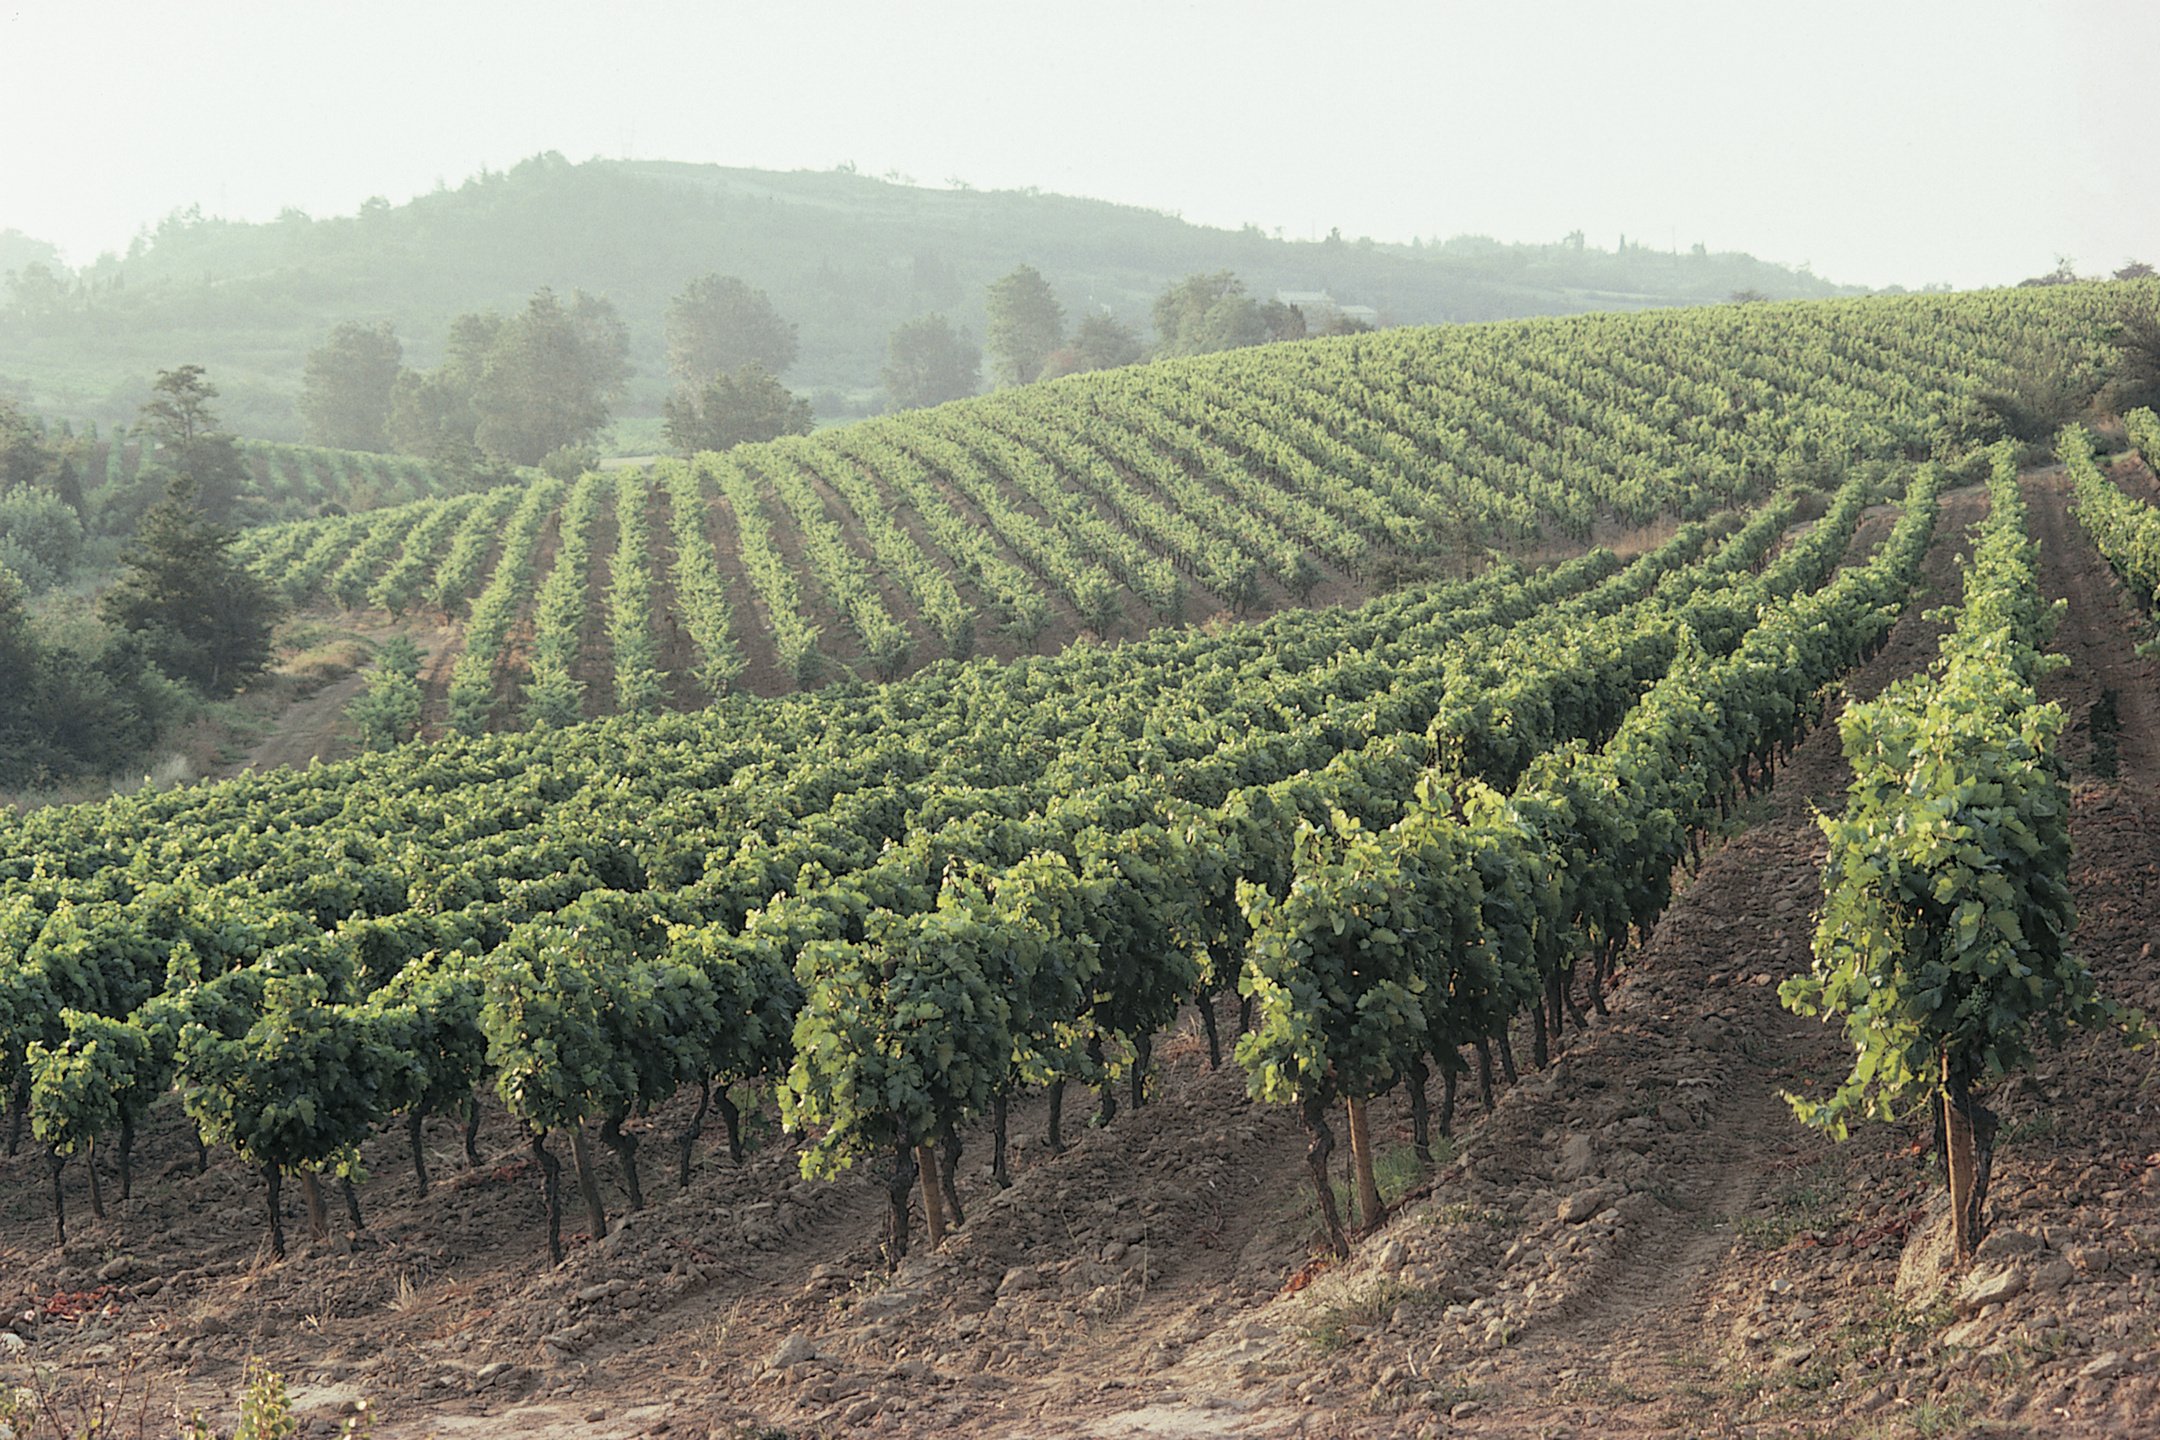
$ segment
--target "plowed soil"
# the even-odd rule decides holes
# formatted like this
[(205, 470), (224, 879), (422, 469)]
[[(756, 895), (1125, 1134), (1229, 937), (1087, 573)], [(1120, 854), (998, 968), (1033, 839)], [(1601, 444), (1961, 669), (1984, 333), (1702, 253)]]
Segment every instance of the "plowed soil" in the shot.
[[(1065, 1154), (1048, 1153), (1043, 1100), (1015, 1107), (1012, 1189), (989, 1182), (986, 1136), (971, 1133), (960, 1172), (966, 1224), (888, 1276), (878, 1259), (882, 1175), (803, 1182), (769, 1112), (752, 1117), (750, 1154), (733, 1162), (713, 1125), (677, 1186), (678, 1106), (642, 1132), (646, 1210), (546, 1266), (535, 1182), (506, 1120), (487, 1116), (480, 1168), (466, 1169), (454, 1126), (431, 1123), (432, 1193), (421, 1200), (399, 1135), (369, 1148), (365, 1231), (314, 1242), (292, 1215), (293, 1258), (273, 1264), (261, 1250), (262, 1184), (225, 1157), (202, 1174), (168, 1100), (141, 1143), (133, 1198), (90, 1218), (81, 1162), (68, 1166), (69, 1245), (54, 1248), (47, 1163), (29, 1148), (0, 1164), (0, 1300), (32, 1360), (78, 1376), (122, 1365), (219, 1409), (251, 1354), (288, 1375), (316, 1434), (363, 1394), (378, 1408), (378, 1436), (830, 1435), (1096, 1437), (2155, 1434), (2160, 1423), (2160, 1061), (2078, 1034), (1989, 1098), (2004, 1122), (1991, 1200), (1994, 1231), (1969, 1275), (1945, 1270), (1936, 1179), (1914, 1123), (1876, 1125), (1838, 1146), (1795, 1124), (1780, 1092), (1822, 1093), (1849, 1059), (1838, 1031), (1782, 1010), (1775, 982), (1806, 965), (1824, 845), (1815, 812), (1838, 807), (1849, 776), (1834, 723), (1823, 724), (1705, 857), (1597, 1017), (1484, 1111), (1470, 1085), (1432, 1168), (1413, 1163), (1400, 1096), (1374, 1106), (1394, 1213), (1343, 1265), (1320, 1266), (1300, 1130), (1284, 1109), (1250, 1103), (1235, 1065), (1212, 1069), (1194, 1017), (1161, 1043), (1151, 1102), (1097, 1129), (1088, 1096), (1068, 1100)], [(2160, 1014), (2160, 688), (2135, 642), (2149, 633), (2064, 510), (2061, 477), (2041, 472), (2028, 486), (2049, 591), (2069, 602), (2055, 645), (2072, 663), (2047, 688), (2071, 719), (2079, 947), (2108, 992)], [(1973, 490), (1951, 497), (1920, 600), (1847, 689), (1862, 697), (1931, 660), (1940, 629), (1924, 612), (1956, 598), (1962, 536), (1985, 502)], [(2113, 691), (2119, 776), (2099, 774), (2092, 710)], [(613, 1158), (598, 1152), (611, 1207), (623, 1205)]]

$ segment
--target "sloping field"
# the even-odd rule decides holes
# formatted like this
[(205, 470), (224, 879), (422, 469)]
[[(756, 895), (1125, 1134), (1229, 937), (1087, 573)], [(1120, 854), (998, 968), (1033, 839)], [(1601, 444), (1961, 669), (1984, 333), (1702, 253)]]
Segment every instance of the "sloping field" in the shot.
[(842, 678), (890, 679), (943, 659), (1051, 653), (1079, 637), (1128, 637), (1154, 626), (1360, 600), (1403, 584), (1473, 573), (1493, 553), (1549, 557), (1762, 500), (1783, 480), (1832, 482), (1854, 461), (1911, 459), (1954, 448), (1973, 427), (1972, 397), (2036, 342), (2055, 336), (2094, 346), (2123, 286), (2036, 298), (2031, 292), (1761, 306), (1391, 332), (1087, 375), (721, 456), (253, 532), (245, 543), (256, 566), (298, 604), (462, 619), (459, 696), (430, 701), (464, 731), (700, 703), (733, 690), (768, 695)]
[[(2147, 596), (2122, 589), (2153, 511), (2064, 438), (2067, 469), (2020, 477), (2008, 448), (1975, 453), (1885, 368), (1912, 429), (1876, 437), (1942, 461), (1880, 463), (1830, 407), (1833, 484), (1719, 508), (1629, 562), (1600, 548), (1543, 571), (1507, 564), (1365, 601), (782, 697), (421, 745), (345, 762), (0, 819), (0, 1087), (21, 1143), (0, 1165), (0, 1306), (31, 1359), (82, 1372), (135, 1355), (147, 1380), (214, 1402), (250, 1353), (272, 1358), (319, 1422), (362, 1393), (381, 1403), (384, 1435), (738, 1433), (1117, 1436), (1866, 1432), (1938, 1436), (1985, 1419), (2034, 1433), (2137, 1433), (2160, 1417), (2155, 1059), (2086, 1030), (1995, 1086), (1993, 1227), (1970, 1271), (1947, 1268), (1918, 1116), (1832, 1142), (1796, 1123), (1777, 1092), (1824, 1096), (1852, 1062), (1841, 1033), (1780, 1009), (1776, 983), (1808, 966), (1823, 833), (1851, 774), (1833, 718), (1936, 655), (2012, 656), (2062, 710), (2013, 701), (2022, 740), (1987, 756), (2068, 829), (2076, 946), (2105, 998), (2153, 1008), (2154, 724)], [(492, 530), (527, 580), (483, 589), (473, 627), (597, 587), (634, 614), (649, 493), (591, 480), (518, 492)], [(2006, 327), (2084, 335), (2100, 302), (2080, 292), (1962, 298)], [(702, 467), (715, 493), (773, 475), (784, 446)], [(1784, 405), (1865, 392), (1833, 358)], [(1893, 304), (1926, 350), (1955, 303)], [(1673, 454), (1708, 469), (1724, 430), (1697, 426)], [(1761, 361), (1735, 343), (1724, 384)]]

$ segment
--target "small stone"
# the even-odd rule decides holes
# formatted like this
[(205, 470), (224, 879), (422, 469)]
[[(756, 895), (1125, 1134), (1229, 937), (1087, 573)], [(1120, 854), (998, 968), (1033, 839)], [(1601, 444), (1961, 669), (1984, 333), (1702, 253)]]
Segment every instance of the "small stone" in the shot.
[(1570, 1134), (1561, 1142), (1555, 1177), (1563, 1181), (1579, 1179), (1592, 1173), (1595, 1166), (1594, 1148), (1590, 1136), (1582, 1134)]
[(998, 1288), (998, 1294), (1003, 1297), (1041, 1289), (1043, 1285), (1042, 1277), (1034, 1267), (1020, 1266), (1008, 1270), (1003, 1277)]
[(1781, 1295), (1789, 1293), (1793, 1288), (1793, 1283), (1788, 1277), (1778, 1276), (1768, 1282), (1768, 1288), (1772, 1294)]
[(1990, 1233), (1975, 1250), (1976, 1260), (2003, 1260), (2033, 1252), (2041, 1248), (2041, 1242), (2037, 1237), (2016, 1230), (2000, 1229)]
[(1969, 1314), (1987, 1305), (2001, 1303), (2023, 1292), (2027, 1278), (2025, 1272), (2015, 1267), (2007, 1267), (1991, 1274), (1976, 1274), (1966, 1285), (1958, 1297), (1958, 1308), (1963, 1313)]
[(1405, 1264), (1407, 1253), (1403, 1243), (1398, 1239), (1391, 1238), (1380, 1247), (1374, 1259), (1375, 1266), (1384, 1274), (1393, 1274), (1399, 1272)]
[(2078, 1374), (2081, 1379), (2109, 1379), (2121, 1375), (2128, 1367), (2128, 1359), (2122, 1352), (2110, 1350), (2102, 1353), (2079, 1369)]
[(791, 1369), (811, 1362), (818, 1358), (817, 1345), (805, 1334), (798, 1332), (783, 1340), (768, 1362), (773, 1369)]
[(2029, 1278), (2028, 1289), (2037, 1293), (2050, 1293), (2060, 1290), (2074, 1281), (2076, 1272), (2067, 1260), (2058, 1257), (2046, 1261), (2035, 1267)]
[(1560, 1203), (1557, 1209), (1558, 1218), (1565, 1223), (1576, 1224), (1589, 1219), (1602, 1208), (1607, 1198), (1607, 1192), (1601, 1188), (1594, 1187), (1576, 1192)]
[(12, 1358), (21, 1356), (28, 1349), (28, 1342), (12, 1331), (0, 1331), (0, 1354)]
[(916, 1292), (904, 1286), (894, 1285), (874, 1293), (861, 1302), (860, 1311), (866, 1316), (890, 1315), (913, 1304), (916, 1299)]
[(1474, 1400), (1464, 1400), (1452, 1405), (1449, 1414), (1451, 1419), (1464, 1420), (1475, 1417), (1485, 1409), (1481, 1401)]
[(136, 1262), (132, 1256), (123, 1254), (112, 1259), (100, 1267), (96, 1273), (99, 1281), (109, 1283), (124, 1279), (135, 1268)]

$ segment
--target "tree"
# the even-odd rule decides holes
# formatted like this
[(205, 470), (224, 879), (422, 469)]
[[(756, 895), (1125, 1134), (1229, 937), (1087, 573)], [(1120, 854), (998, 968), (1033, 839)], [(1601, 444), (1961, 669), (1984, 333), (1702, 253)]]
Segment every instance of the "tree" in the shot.
[[(1308, 332), (1314, 336), (1329, 337), (1369, 333), (1376, 327), (1362, 319), (1348, 314), (1338, 309), (1330, 312), (1326, 319)], [(1302, 313), (1297, 311), (1295, 307), (1289, 307), (1302, 321)], [(1280, 338), (1297, 338), (1286, 336)]]
[(67, 579), (82, 556), (83, 530), (77, 514), (55, 493), (38, 488), (0, 493), (0, 565), (12, 570), (32, 591), (41, 591)]
[(157, 446), (157, 471), (187, 480), (193, 501), (212, 524), (221, 525), (232, 522), (251, 477), (233, 436), (221, 429), (209, 402), (220, 394), (200, 365), (190, 364), (158, 373), (152, 400), (142, 407), (138, 431), (146, 431)]
[(129, 571), (99, 602), (100, 615), (115, 627), (142, 635), (152, 660), (168, 675), (191, 682), (210, 695), (229, 695), (266, 667), (271, 654), (270, 637), (280, 607), (269, 585), (230, 554), (237, 535), (207, 517), (198, 504), (192, 479), (184, 473), (173, 476), (165, 499), (145, 514), (132, 546), (122, 557)]
[(663, 403), (665, 430), (670, 444), (685, 453), (728, 450), (739, 444), (764, 442), (785, 435), (808, 435), (815, 421), (808, 401), (789, 392), (765, 366), (753, 361), (733, 373), (713, 376), (700, 390), (682, 386)]
[(390, 437), (398, 450), (446, 465), (470, 469), (482, 460), (474, 435), (478, 424), (472, 400), (489, 351), (501, 327), (500, 316), (468, 313), (452, 323), (448, 353), (442, 366), (432, 372), (402, 371), (394, 385), (389, 424)]
[(444, 363), (432, 373), (404, 372), (392, 393), (389, 432), (398, 449), (469, 470), (487, 463), (535, 465), (554, 452), (589, 442), (609, 420), (609, 407), (629, 374), (628, 332), (608, 301), (578, 293), (567, 306), (543, 287), (520, 314), (508, 319), (486, 312), (466, 314), (453, 321)]
[(2115, 342), (2118, 354), (2108, 391), (2110, 407), (2123, 414), (2141, 408), (2160, 408), (2160, 312), (2126, 309), (2120, 317)]
[(9, 276), (12, 307), (21, 317), (34, 320), (56, 315), (67, 307), (74, 288), (53, 267), (41, 261), (34, 261)]
[(40, 424), (8, 400), (0, 397), (0, 495), (45, 484), (57, 466), (57, 454)]
[(1194, 274), (1168, 288), (1154, 303), (1153, 316), (1159, 339), (1159, 353), (1168, 356), (1198, 355), (1274, 341), (1304, 338), (1305, 320), (1298, 308), (1273, 300), (1263, 303), (1253, 300), (1238, 277), (1226, 270), (1207, 274)]
[(489, 457), (523, 465), (536, 464), (550, 452), (592, 439), (610, 420), (609, 403), (619, 394), (630, 372), (628, 331), (608, 301), (577, 292), (566, 307), (544, 286), (521, 314), (501, 324), (473, 394), (474, 442)]
[(756, 363), (775, 376), (785, 373), (798, 356), (797, 327), (780, 315), (764, 291), (751, 288), (738, 277), (710, 274), (692, 281), (671, 303), (665, 323), (669, 365), (683, 385), (695, 391), (714, 378)]
[(306, 434), (311, 443), (343, 449), (378, 452), (390, 449), (392, 400), (402, 371), (402, 347), (388, 321), (369, 326), (348, 321), (335, 327), (326, 343), (308, 355), (299, 405)]
[(1040, 378), (1050, 357), (1062, 343), (1064, 314), (1046, 281), (1032, 266), (1023, 265), (988, 286), (986, 341), (992, 356), (993, 379), (997, 385), (1026, 384)]
[(1152, 315), (1158, 338), (1158, 350), (1165, 355), (1180, 355), (1201, 353), (1197, 346), (1199, 333), (1210, 311), (1224, 300), (1242, 296), (1243, 284), (1230, 272), (1225, 270), (1206, 274), (1193, 274), (1167, 288), (1153, 303)]
[(1090, 314), (1082, 319), (1071, 341), (1050, 356), (1043, 370), (1043, 378), (1055, 378), (1062, 375), (1113, 368), (1138, 362), (1144, 358), (1144, 347), (1138, 334), (1129, 326), (1106, 313)]
[(2150, 263), (2137, 260), (2131, 260), (2113, 273), (2113, 279), (2120, 281), (2127, 281), (2153, 278), (2157, 272)]
[(2045, 287), (2078, 283), (2078, 277), (2075, 273), (2072, 260), (2068, 257), (2059, 257), (2054, 270), (2042, 275), (2028, 278), (2019, 282), (2020, 288)]
[(893, 409), (925, 407), (973, 394), (979, 385), (981, 357), (978, 347), (963, 332), (955, 330), (943, 315), (931, 314), (905, 322), (892, 332), (884, 378)]
[(85, 651), (35, 633), (26, 608), (26, 590), (4, 563), (0, 563), (0, 696), (0, 785), (44, 785), (73, 775), (111, 769), (139, 756), (153, 739), (174, 687), (150, 669), (134, 636), (112, 635), (97, 651)]

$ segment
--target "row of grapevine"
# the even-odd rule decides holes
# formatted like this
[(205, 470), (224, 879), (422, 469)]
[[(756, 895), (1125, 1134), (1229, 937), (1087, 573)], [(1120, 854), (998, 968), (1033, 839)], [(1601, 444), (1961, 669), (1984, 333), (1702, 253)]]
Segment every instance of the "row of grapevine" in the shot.
[[(2160, 508), (2131, 498), (2101, 471), (2095, 459), (2090, 435), (2075, 424), (2063, 430), (2056, 449), (2076, 487), (2075, 515), (2098, 549), (2148, 611), (2160, 607)], [(2153, 418), (2151, 411), (2136, 412), (2149, 425)]]
[(448, 693), (450, 723), (453, 728), (472, 735), (486, 728), (495, 703), (494, 676), (511, 628), (533, 588), (539, 540), (567, 486), (549, 478), (531, 486), (509, 517), (502, 539), (501, 555), (486, 587), (474, 602), (465, 630), (465, 647), (452, 671)]
[[(1335, 576), (1366, 588), (1487, 563), (1487, 547), (1528, 545), (1667, 516), (1698, 518), (1797, 478), (1817, 482), (1856, 463), (1952, 451), (1983, 426), (1972, 396), (2002, 378), (2021, 345), (2097, 346), (2121, 287), (2055, 287), (2055, 293), (1904, 297), (1400, 331), (1107, 371), (742, 451), (725, 463), (741, 473), (740, 505), (769, 547), (754, 553), (724, 524), (692, 551), (763, 576), (759, 599), (794, 565), (789, 602), (743, 607), (728, 634), (747, 664), (801, 684), (845, 669), (819, 663), (811, 630), (850, 637), (834, 649), (879, 676), (944, 655), (1034, 647), (1058, 619), (1103, 636), (1208, 609), (1276, 606)], [(255, 566), (293, 593), (353, 602), (396, 592), (386, 574), (444, 533), (413, 512), (402, 542), (379, 529), (330, 520), (248, 542)], [(448, 615), (479, 587), (492, 534), (483, 530), (443, 556), (438, 598)], [(712, 589), (678, 552), (668, 583), (678, 594)]]
[(905, 461), (936, 471), (982, 515), (991, 531), (1043, 584), (1064, 598), (1088, 627), (1105, 634), (1118, 612), (1118, 583), (1105, 568), (1086, 555), (1054, 525), (1040, 523), (1009, 495), (996, 474), (979, 456), (927, 426), (885, 427), (883, 438), (896, 445)]
[[(2014, 459), (2007, 445), (1998, 451), (1989, 488), (1990, 509), (1966, 575), (1962, 603), (1935, 666), (1846, 711), (1840, 726), (1854, 775), (1845, 812), (1822, 820), (1831, 844), (1824, 872), (1826, 905), (1816, 933), (1812, 971), (1784, 983), (1781, 998), (1801, 1014), (1840, 1016), (1856, 1056), (1848, 1078), (1828, 1100), (1788, 1097), (1800, 1119), (1842, 1138), (1853, 1118), (1887, 1118), (1920, 1102), (1932, 1107), (1947, 1175), (1957, 1253), (1967, 1261), (1984, 1232), (1984, 1203), (1997, 1125), (1977, 1091), (2030, 1062), (2037, 1030), (2108, 1023), (2142, 1033), (2143, 1021), (2098, 994), (2093, 976), (2065, 945), (2073, 927), (2067, 768), (2057, 747), (2064, 719), (2059, 705), (2039, 703), (2034, 686), (2051, 659), (2042, 651), (2059, 610), (2042, 598)], [(2070, 432), (2064, 450), (2074, 456), (2082, 434)]]
[(1037, 452), (1017, 442), (1001, 430), (957, 418), (950, 409), (942, 408), (925, 414), (921, 424), (990, 469), (1001, 487), (1010, 487), (1050, 517), (1075, 551), (1116, 575), (1160, 617), (1175, 621), (1183, 612), (1184, 587), (1172, 565), (1147, 547), (1128, 527), (1142, 524), (1135, 514), (1154, 515), (1169, 523), (1166, 512), (1143, 508), (1136, 497), (1125, 497), (1132, 508), (1119, 511), (1124, 524), (1114, 523), (1083, 493), (1068, 487), (1055, 468)]
[[(1281, 540), (1257, 518), (1238, 513), (1198, 479), (1184, 472), (1141, 473), (1138, 466), (1139, 446), (1129, 434), (1106, 427), (1094, 434), (1094, 446), (1082, 446), (1052, 427), (1034, 423), (1035, 416), (1016, 411), (990, 420), (999, 432), (1054, 465), (1065, 489), (1099, 497), (1118, 519), (1114, 522), (1169, 558), (1173, 564), (1233, 609), (1242, 608), (1256, 598), (1262, 555), (1276, 562), (1285, 589), (1297, 584), (1296, 574), (1307, 565), (1302, 550)], [(1134, 472), (1164, 498), (1159, 500), (1126, 477)]]
[(372, 582), (364, 597), (367, 604), (399, 617), (412, 607), (466, 518), (484, 503), (482, 495), (467, 495), (430, 509), (404, 536), (403, 547), (396, 560)]
[(323, 582), (323, 591), (336, 604), (349, 611), (362, 606), (376, 581), (405, 550), (410, 532), (446, 507), (430, 506), (420, 516), (393, 509), (366, 511), (344, 559), (330, 570)]
[(675, 560), (671, 576), (676, 607), (697, 657), (695, 678), (708, 697), (716, 697), (728, 692), (743, 669), (742, 653), (732, 634), (734, 616), (706, 527), (707, 506), (703, 478), (687, 464), (670, 461), (657, 466), (656, 475), (666, 495)]
[(2147, 468), (2160, 475), (2160, 417), (2149, 407), (2132, 411), (2124, 417), (2128, 438)]
[(1326, 1112), (1345, 1101), (1361, 1210), (1369, 1225), (1381, 1214), (1364, 1105), (1407, 1081), (1421, 1148), (1426, 1142), (1422, 1096), (1429, 1060), (1452, 1071), (1464, 1045), (1484, 1053), (1517, 1012), (1532, 1012), (1540, 1051), (1565, 1023), (1561, 996), (1575, 965), (1586, 960), (1594, 997), (1629, 934), (1655, 924), (1693, 839), (1717, 820), (1748, 772), (1818, 716), (1828, 684), (1882, 641), (1932, 534), (1939, 474), (1916, 477), (1896, 531), (1868, 563), (1846, 569), (1825, 588), (1767, 604), (1731, 651), (1716, 657), (1689, 642), (1600, 747), (1581, 740), (1541, 750), (1510, 786), (1428, 770), (1404, 813), (1382, 828), (1347, 812), (1298, 827), (1289, 883), (1278, 891), (1240, 891), (1252, 959), (1240, 987), (1255, 1000), (1256, 1029), (1237, 1046), (1257, 1098), (1298, 1106), (1311, 1137), (1308, 1158), (1334, 1248), (1347, 1251), (1325, 1167), (1334, 1143)]
[[(1382, 824), (1400, 810), (1434, 751), (1423, 731), (1487, 625), (1546, 634), (1553, 648), (1520, 659), (1558, 697), (1587, 661), (1614, 695), (1662, 669), (1655, 655), (1586, 656), (1566, 642), (1591, 617), (1629, 614), (1656, 625), (1732, 586), (1735, 615), (1822, 573), (1866, 497), (1859, 480), (1813, 539), (1760, 566), (1789, 515), (1768, 512), (1709, 552), (1699, 526), (1624, 570), (1602, 555), (1535, 577), (1510, 574), (1217, 635), (1187, 634), (1011, 667), (977, 665), (887, 690), (474, 742), (10, 822), (5, 853), (7, 1048), (39, 1138), (61, 1150), (113, 1132), (119, 1111), (70, 1081), (101, 1019), (125, 1023), (144, 1042), (105, 1044), (107, 1096), (151, 1096), (177, 1084), (202, 1134), (264, 1169), (267, 1182), (337, 1176), (374, 1125), (443, 1108), (488, 1082), (533, 1131), (543, 1174), (555, 1174), (546, 1134), (567, 1132), (580, 1165), (586, 1124), (617, 1150), (636, 1204), (635, 1142), (623, 1120), (683, 1085), (783, 1079), (788, 1114), (817, 1130), (809, 1163), (827, 1169), (878, 1151), (908, 1158), (1023, 1082), (1104, 1083), (1121, 1067), (1144, 1071), (1148, 1039), (1184, 1000), (1239, 973), (1238, 882), (1280, 880), (1292, 823), (1345, 809)], [(1545, 706), (1539, 744), (1610, 724), (1587, 711)], [(981, 1025), (957, 1038), (922, 1005), (977, 1004)], [(304, 1117), (263, 1097), (308, 1095)]]
[(905, 591), (924, 623), (938, 635), (952, 659), (967, 659), (973, 649), (976, 614), (963, 599), (945, 570), (930, 560), (888, 509), (870, 477), (846, 457), (830, 447), (799, 443), (786, 447), (786, 458), (817, 478), (839, 495), (864, 530), (878, 572)]
[(279, 577), (283, 594), (296, 604), (322, 589), (330, 575), (340, 568), (369, 529), (369, 517), (361, 515), (340, 516), (304, 532), (309, 543), (290, 563)]
[(333, 504), (346, 509), (383, 508), (451, 494), (455, 484), (441, 467), (412, 456), (346, 451), (318, 447), (249, 440), (242, 442), (242, 456), (248, 461), (258, 492), (286, 512)]
[(784, 672), (800, 683), (809, 684), (820, 666), (819, 629), (806, 615), (796, 575), (783, 559), (774, 540), (754, 479), (737, 464), (718, 456), (701, 456), (696, 463), (696, 473), (714, 480), (733, 520), (742, 564), (774, 639), (775, 655)]
[(616, 709), (623, 714), (649, 714), (658, 710), (665, 696), (653, 623), (654, 576), (650, 548), (650, 486), (644, 473), (622, 471), (616, 483), (617, 543), (610, 561), (609, 634), (614, 669)]
[(582, 718), (584, 684), (575, 674), (579, 657), (592, 564), (592, 528), (600, 512), (602, 492), (611, 485), (606, 476), (597, 471), (585, 473), (572, 488), (559, 516), (555, 562), (538, 588), (533, 613), (533, 637), (525, 699), (526, 715), (533, 724), (568, 725)]
[[(855, 426), (835, 437), (832, 467), (825, 473), (869, 527), (899, 511), (887, 507), (894, 500), (913, 512), (949, 564), (996, 604), (1005, 629), (1022, 645), (1032, 644), (1049, 621), (1050, 607), (1037, 580), (1022, 566), (1007, 558), (994, 537), (956, 511), (919, 461), (895, 445), (876, 426)], [(963, 617), (955, 607), (964, 606), (955, 590), (951, 601), (918, 599), (927, 620), (946, 637), (956, 659), (973, 649), (972, 615)], [(927, 559), (920, 565), (910, 562), (898, 568), (904, 577), (936, 569)], [(885, 486), (883, 494), (869, 484), (872, 474)], [(835, 479), (836, 472), (852, 472), (857, 480)], [(912, 588), (930, 584), (926, 576), (909, 582)], [(968, 644), (961, 646), (962, 624)]]
[(787, 512), (798, 536), (809, 576), (853, 630), (878, 679), (893, 680), (907, 667), (912, 643), (906, 627), (894, 618), (881, 595), (873, 570), (830, 517), (806, 474), (788, 462), (784, 452), (774, 451), (757, 456), (737, 455), (736, 463), (770, 490)]
[(429, 587), (429, 600), (447, 618), (472, 595), (503, 533), (503, 528), (523, 497), (514, 486), (488, 492), (457, 526)]

